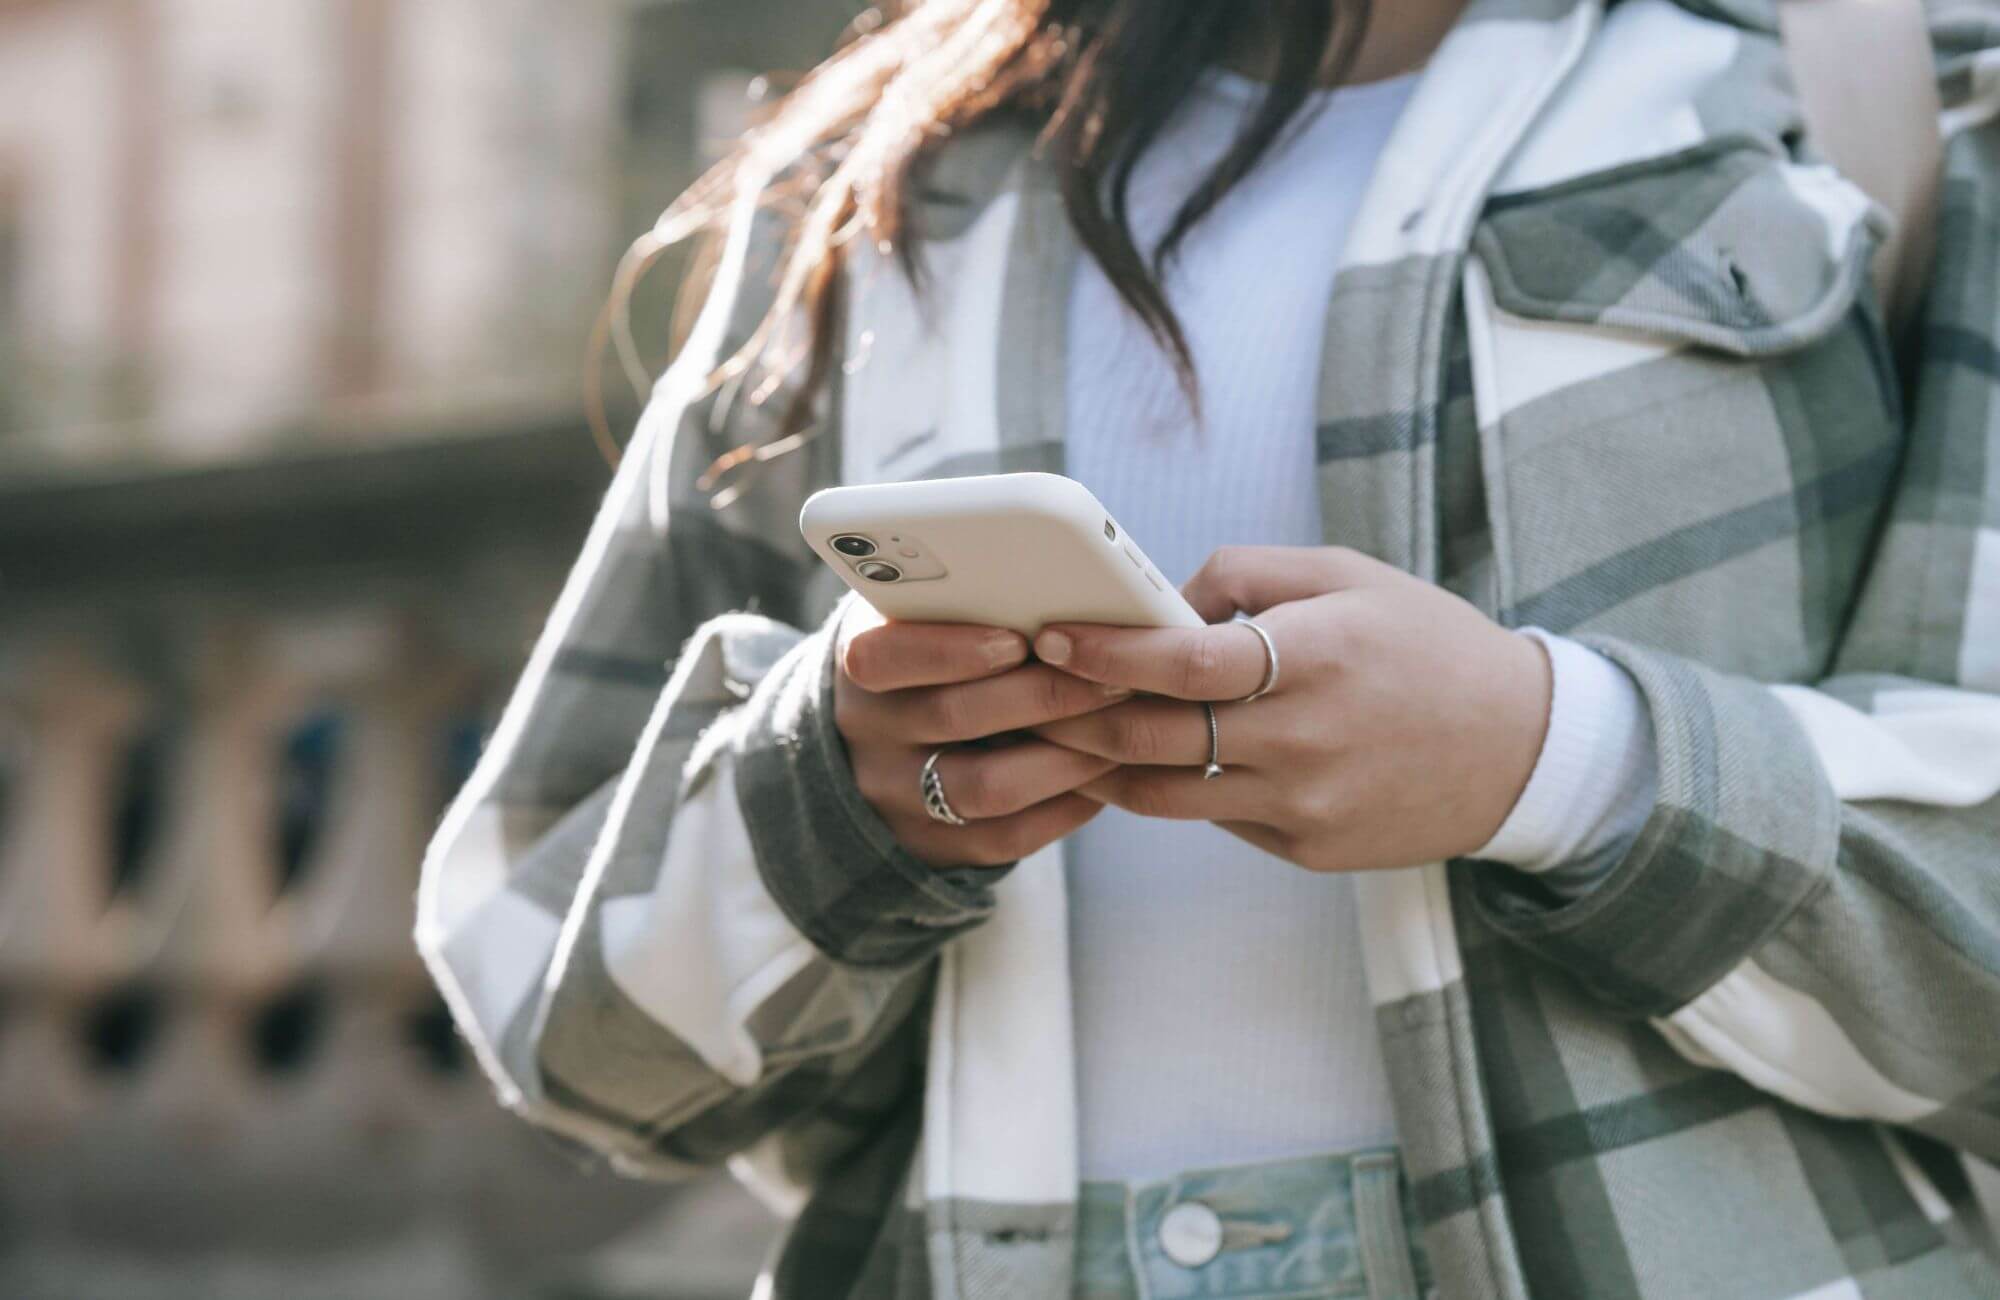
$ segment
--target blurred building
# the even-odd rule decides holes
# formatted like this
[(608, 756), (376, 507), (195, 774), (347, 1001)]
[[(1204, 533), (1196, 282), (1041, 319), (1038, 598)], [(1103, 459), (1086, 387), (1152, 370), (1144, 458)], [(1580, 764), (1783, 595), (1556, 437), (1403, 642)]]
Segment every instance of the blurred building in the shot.
[(0, 0), (0, 1294), (12, 1297), (742, 1296), (770, 1223), (722, 1185), (667, 1190), (596, 1174), (499, 1111), (458, 1045), (407, 943), (417, 856), (445, 798), (467, 770), (609, 477), (580, 420), (582, 342), (618, 252), (744, 118), (754, 75), (810, 66), (859, 6), (821, 0)]

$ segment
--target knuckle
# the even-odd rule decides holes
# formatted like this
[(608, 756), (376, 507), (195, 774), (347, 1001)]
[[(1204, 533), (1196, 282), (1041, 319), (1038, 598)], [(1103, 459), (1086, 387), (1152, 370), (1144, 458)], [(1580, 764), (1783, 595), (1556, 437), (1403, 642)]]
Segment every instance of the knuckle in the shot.
[(1336, 792), (1309, 784), (1291, 790), (1284, 801), (1286, 813), (1295, 824), (1327, 826), (1339, 821), (1343, 806)]
[[(1307, 756), (1297, 733), (1297, 729), (1289, 724), (1277, 724), (1266, 730), (1258, 737), (1255, 747), (1256, 751), (1266, 762), (1291, 764)], [(1225, 750), (1225, 754), (1234, 754), (1237, 750), (1233, 746)]]
[(1155, 723), (1138, 711), (1134, 710), (1106, 718), (1103, 725), (1108, 733), (1109, 747), (1115, 756), (1126, 761), (1143, 765), (1152, 763), (1160, 757), (1162, 747), (1159, 729)]
[(1195, 635), (1187, 638), (1178, 654), (1175, 670), (1176, 682), (1181, 692), (1192, 697), (1200, 697), (1218, 679), (1221, 665), (1217, 647), (1213, 638), (1205, 635)]
[(923, 718), (928, 740), (951, 740), (967, 738), (973, 734), (969, 729), (971, 710), (970, 703), (964, 691), (946, 688), (934, 690), (927, 699)]
[(1183, 586), (1184, 593), (1204, 593), (1219, 594), (1225, 591), (1227, 586), (1225, 571), (1222, 567), (1221, 552), (1216, 552), (1208, 557), (1194, 572)]
[(1326, 737), (1322, 729), (1310, 723), (1302, 712), (1285, 719), (1269, 733), (1268, 745), (1275, 755), (1288, 759), (1300, 759), (1316, 753), (1325, 748)]
[(955, 810), (967, 818), (983, 818), (995, 816), (1002, 810), (998, 785), (991, 764), (976, 760), (957, 765), (945, 778), (947, 794)]
[(1218, 548), (1202, 566), (1202, 572), (1212, 579), (1228, 577), (1242, 568), (1248, 552), (1248, 548), (1232, 545)]
[(1033, 705), (1040, 719), (1051, 720), (1066, 717), (1078, 711), (1078, 696), (1086, 688), (1084, 684), (1061, 673), (1049, 672), (1039, 675), (1034, 690)]
[(1395, 631), (1375, 609), (1363, 604), (1351, 611), (1350, 616), (1343, 621), (1340, 639), (1341, 659), (1349, 668), (1358, 665), (1369, 667), (1377, 663), (1386, 663), (1402, 652)]
[(1336, 671), (1352, 659), (1355, 648), (1352, 616), (1343, 615), (1322, 620), (1310, 637), (1286, 644), (1281, 652), (1289, 659), (1295, 661), (1300, 669)]

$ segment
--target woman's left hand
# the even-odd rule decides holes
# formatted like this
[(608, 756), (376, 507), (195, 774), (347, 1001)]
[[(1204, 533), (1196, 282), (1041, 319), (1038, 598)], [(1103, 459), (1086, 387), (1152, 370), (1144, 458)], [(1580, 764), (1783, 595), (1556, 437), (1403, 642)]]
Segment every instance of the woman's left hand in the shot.
[[(1540, 644), (1494, 623), (1458, 597), (1349, 549), (1224, 548), (1183, 589), (1188, 601), (1213, 625), (1203, 629), (1134, 629), (1064, 623), (1044, 629), (1034, 644), (1039, 659), (1080, 677), (1145, 693), (1125, 703), (1034, 729), (1047, 740), (1122, 764), (1078, 792), (1141, 815), (1214, 821), (1271, 853), (1314, 871), (1353, 871), (1402, 867), (1468, 854), (1487, 842), (1510, 813), (1538, 759), (1549, 715), (1551, 668)], [(1255, 618), (1277, 646), (1281, 674), (1273, 692), (1251, 703), (1234, 703), (1257, 689), (1266, 674), (1266, 650), (1253, 630), (1225, 620), (1238, 611)], [(1205, 780), (1211, 737), (1202, 701), (1215, 702), (1222, 776)]]

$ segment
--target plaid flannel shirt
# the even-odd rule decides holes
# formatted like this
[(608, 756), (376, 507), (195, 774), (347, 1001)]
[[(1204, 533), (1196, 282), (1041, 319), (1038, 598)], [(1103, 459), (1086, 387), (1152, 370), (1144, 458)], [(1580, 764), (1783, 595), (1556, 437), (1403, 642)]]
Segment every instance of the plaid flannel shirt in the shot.
[[(1317, 438), (1328, 537), (1460, 591), (1505, 623), (1563, 630), (1611, 656), (1639, 682), (1658, 736), (1659, 799), (1638, 841), (1597, 887), (1572, 900), (1498, 865), (1463, 861), (1359, 877), (1367, 972), (1426, 1246), (1448, 1296), (1942, 1297), (1996, 1294), (1952, 1149), (2000, 1157), (2000, 411), (2000, 5), (1960, 0), (1932, 4), (1949, 142), (1935, 277), (1902, 383), (1865, 275), (1884, 217), (1811, 153), (1763, 0), (1476, 0), (1433, 59), (1371, 182), (1328, 307)], [(725, 1162), (797, 1214), (773, 1279), (777, 1297), (1055, 1297), (1067, 1292), (1077, 1179), (1061, 845), (999, 873), (931, 870), (903, 853), (854, 789), (827, 705), (834, 584), (797, 539), (797, 507), (819, 485), (1062, 466), (1064, 306), (1076, 241), (1026, 131), (998, 124), (954, 140), (925, 178), (921, 291), (867, 251), (850, 262), (845, 359), (814, 442), (770, 463), (739, 503), (712, 510), (693, 479), (718, 451), (771, 434), (772, 401), (701, 382), (764, 312), (783, 220), (746, 202), (690, 345), (660, 387), (492, 742), (431, 847), (420, 897), (419, 946), (506, 1104), (635, 1173), (666, 1176)]]

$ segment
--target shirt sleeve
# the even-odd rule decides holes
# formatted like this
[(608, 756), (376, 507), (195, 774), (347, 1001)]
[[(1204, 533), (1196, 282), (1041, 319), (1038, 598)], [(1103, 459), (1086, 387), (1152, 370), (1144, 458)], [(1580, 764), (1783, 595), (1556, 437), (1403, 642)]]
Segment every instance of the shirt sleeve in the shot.
[(1475, 916), (1496, 935), (1569, 975), (1614, 1014), (1646, 1018), (1690, 1062), (1729, 1070), (1765, 1092), (1825, 1115), (1896, 1125), (1990, 1161), (2000, 1152), (2000, 730), (2000, 456), (2000, 277), (1992, 273), (2000, 228), (2000, 15), (1992, 6), (1939, 2), (1931, 7), (1947, 146), (1931, 287), (1911, 343), (1896, 489), (1872, 525), (1869, 567), (1850, 607), (1826, 677), (1773, 684), (1602, 633), (1578, 637), (1629, 672), (1645, 698), (1657, 742), (1659, 790), (1651, 817), (1625, 856), (1587, 897), (1564, 901), (1519, 871), (1478, 872), (1467, 883)]
[(1653, 728), (1645, 701), (1631, 676), (1605, 656), (1570, 639), (1533, 628), (1522, 631), (1542, 645), (1550, 658), (1553, 684), (1549, 720), (1543, 747), (1528, 783), (1502, 827), (1474, 856), (1532, 873), (1557, 892), (1574, 896), (1587, 891), (1623, 856), (1645, 823), (1657, 796), (1658, 778)]
[(991, 873), (934, 872), (902, 851), (856, 790), (830, 709), (836, 621), (816, 611), (811, 585), (822, 569), (792, 525), (805, 496), (828, 481), (830, 439), (774, 466), (755, 495), (719, 512), (696, 482), (718, 451), (774, 437), (786, 401), (730, 402), (708, 377), (762, 322), (773, 268), (789, 237), (789, 213), (747, 188), (719, 255), (708, 299), (683, 351), (656, 388), (569, 576), (474, 772), (451, 806), (425, 855), (415, 942), (472, 1051), (504, 1103), (531, 1122), (602, 1155), (620, 1172), (668, 1178), (727, 1164), (755, 1168), (758, 1188), (788, 1200), (891, 1139), (919, 1080), (935, 949), (992, 911)]

